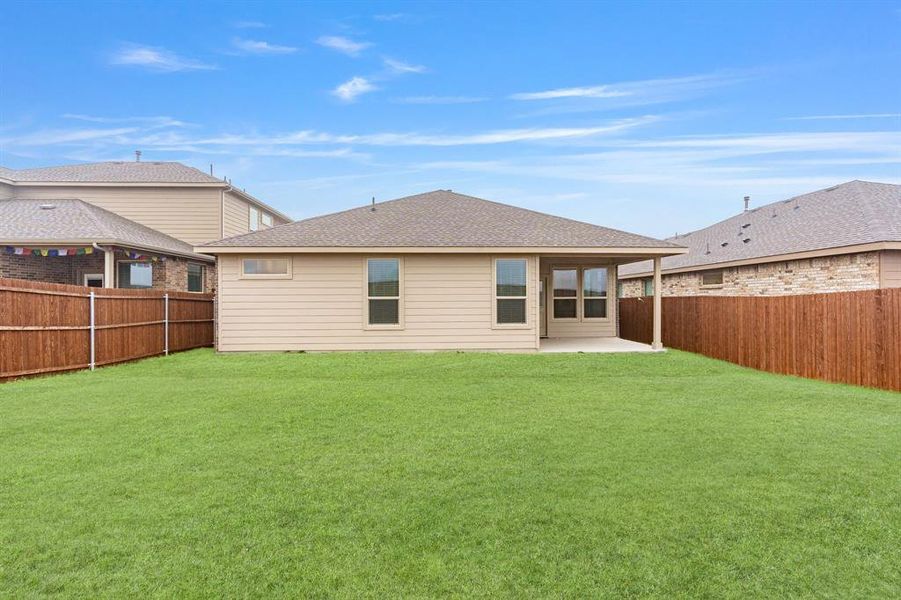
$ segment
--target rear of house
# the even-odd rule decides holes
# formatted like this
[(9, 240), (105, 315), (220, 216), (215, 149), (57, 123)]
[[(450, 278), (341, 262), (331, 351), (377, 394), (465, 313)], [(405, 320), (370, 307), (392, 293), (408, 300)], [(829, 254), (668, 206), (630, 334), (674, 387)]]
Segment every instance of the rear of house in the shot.
[(676, 245), (646, 237), (543, 214), (446, 191), (436, 191), (293, 223), (195, 248), (218, 256), (218, 347), (220, 351), (287, 350), (538, 350), (542, 337), (616, 337), (615, 271), (618, 264), (648, 258), (654, 259), (684, 251)]
[[(901, 287), (901, 185), (853, 181), (844, 184), (752, 209), (704, 229), (671, 238), (671, 242), (688, 247), (689, 253), (665, 258), (662, 264), (662, 292), (664, 296), (720, 295), (733, 296), (767, 296), (849, 291)], [(652, 263), (645, 261), (623, 266), (619, 272), (619, 294), (622, 298), (653, 295)]]

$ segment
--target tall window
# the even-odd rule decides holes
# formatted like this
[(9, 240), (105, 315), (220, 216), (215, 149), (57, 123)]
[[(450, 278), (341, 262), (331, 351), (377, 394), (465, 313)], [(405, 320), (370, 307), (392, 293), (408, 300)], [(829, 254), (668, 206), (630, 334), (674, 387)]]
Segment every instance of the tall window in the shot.
[(603, 318), (607, 318), (607, 268), (583, 268), (583, 318), (588, 319)]
[(642, 280), (643, 290), (643, 296), (653, 296), (654, 292), (653, 279), (651, 278), (645, 278)]
[(577, 319), (578, 297), (578, 269), (554, 269), (552, 275), (553, 283), (552, 287), (553, 295), (553, 315), (555, 319)]
[(118, 276), (118, 287), (127, 289), (132, 288), (152, 288), (152, 263), (130, 262), (120, 262), (117, 264)]
[(527, 259), (497, 259), (495, 263), (495, 279), (496, 324), (501, 325), (526, 324), (527, 320)]
[(256, 231), (259, 229), (260, 217), (260, 211), (256, 207), (250, 206), (249, 209), (249, 227), (250, 231)]
[(187, 268), (187, 290), (190, 292), (203, 292), (203, 284), (204, 266), (197, 263), (188, 263)]
[(400, 325), (400, 260), (395, 258), (367, 259), (367, 282), (368, 324), (374, 326), (381, 326)]

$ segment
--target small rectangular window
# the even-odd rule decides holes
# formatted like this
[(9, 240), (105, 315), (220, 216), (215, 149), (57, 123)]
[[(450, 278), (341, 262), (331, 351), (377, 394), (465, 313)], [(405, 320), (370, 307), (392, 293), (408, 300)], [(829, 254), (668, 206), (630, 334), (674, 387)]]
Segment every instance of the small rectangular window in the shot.
[(654, 296), (654, 287), (652, 278), (646, 278), (642, 280), (643, 290), (643, 296)]
[(117, 267), (118, 273), (118, 288), (131, 289), (151, 288), (153, 281), (153, 269), (151, 263), (133, 262), (119, 262)]
[(259, 229), (260, 217), (260, 211), (256, 208), (250, 205), (249, 210), (249, 231), (256, 231)]
[(607, 317), (608, 273), (606, 266), (601, 268), (587, 268), (583, 269), (583, 318), (588, 319), (599, 319)]
[(521, 325), (527, 323), (527, 259), (496, 259), (495, 264), (495, 301), (496, 325)]
[(367, 259), (367, 281), (368, 325), (373, 326), (395, 326), (400, 325), (400, 260), (395, 258), (385, 259)]
[(719, 286), (723, 285), (723, 271), (710, 271), (702, 273), (702, 286)]
[(196, 263), (188, 263), (187, 268), (187, 290), (190, 292), (203, 292), (204, 290), (203, 280), (204, 270), (204, 266)]
[(578, 269), (554, 269), (552, 274), (553, 310), (553, 317), (556, 319), (576, 319), (578, 315), (577, 313), (578, 303)]
[(290, 278), (291, 273), (290, 268), (290, 260), (286, 257), (279, 257), (277, 258), (246, 258), (242, 259), (242, 276), (256, 277), (283, 278)]
[(261, 224), (267, 227), (271, 227), (273, 223), (272, 217), (273, 216), (267, 213), (263, 212), (262, 211), (260, 219)]

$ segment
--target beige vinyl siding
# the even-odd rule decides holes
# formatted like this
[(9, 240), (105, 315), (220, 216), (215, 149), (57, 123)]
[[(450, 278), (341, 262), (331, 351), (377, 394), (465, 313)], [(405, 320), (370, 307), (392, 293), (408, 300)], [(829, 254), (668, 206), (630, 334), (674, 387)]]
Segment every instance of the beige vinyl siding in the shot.
[[(598, 337), (616, 337), (616, 266), (608, 259), (574, 258), (547, 258), (541, 260), (541, 277), (546, 277), (548, 294), (547, 299), (547, 338)], [(567, 268), (581, 268), (608, 267), (607, 284), (607, 318), (603, 319), (575, 320), (557, 320), (553, 318), (553, 301), (552, 296), (553, 284), (551, 271), (554, 267)], [(578, 309), (581, 315), (582, 306), (578, 305)], [(582, 303), (581, 292), (578, 304)], [(578, 285), (582, 283), (580, 278)]]
[(221, 190), (214, 188), (188, 187), (128, 187), (124, 186), (106, 187), (71, 186), (17, 186), (16, 197), (37, 199), (78, 198), (191, 244), (198, 244), (220, 239), (221, 228), (219, 223)]
[(12, 198), (14, 195), (14, 190), (13, 186), (4, 183), (0, 183), (0, 200)]
[(529, 257), (528, 304), (528, 327), (516, 329), (492, 328), (493, 283), (492, 278), (492, 255), (403, 255), (403, 329), (364, 329), (364, 279), (365, 259), (376, 255), (323, 254), (294, 254), (291, 279), (259, 280), (240, 279), (240, 256), (219, 256), (219, 351), (310, 350), (537, 350), (537, 257)]
[(229, 237), (249, 232), (249, 203), (228, 192), (224, 192), (224, 199), (223, 224), (223, 237)]
[(896, 288), (901, 287), (901, 250), (885, 250), (880, 253), (880, 288)]

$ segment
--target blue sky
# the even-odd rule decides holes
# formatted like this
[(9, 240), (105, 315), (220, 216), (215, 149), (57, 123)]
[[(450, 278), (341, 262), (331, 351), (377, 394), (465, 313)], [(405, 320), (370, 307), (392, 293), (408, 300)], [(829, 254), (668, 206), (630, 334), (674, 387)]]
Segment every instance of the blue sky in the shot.
[(641, 3), (184, 3), (17, 3), (4, 0), (0, 37), (0, 164), (13, 168), (109, 160), (132, 160), (135, 148), (148, 160), (178, 160), (228, 178), (296, 219), (433, 189), (448, 189), (659, 237), (702, 227), (739, 211), (745, 194), (757, 205), (855, 178), (901, 183), (901, 2)]

